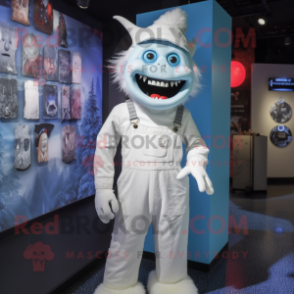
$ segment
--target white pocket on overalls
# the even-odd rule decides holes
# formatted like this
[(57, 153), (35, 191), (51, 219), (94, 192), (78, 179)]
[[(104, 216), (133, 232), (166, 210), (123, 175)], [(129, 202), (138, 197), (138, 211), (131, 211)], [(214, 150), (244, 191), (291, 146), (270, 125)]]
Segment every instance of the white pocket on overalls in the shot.
[(142, 162), (173, 162), (174, 155), (173, 144), (175, 135), (167, 128), (164, 130), (160, 128), (149, 127), (140, 125), (138, 129), (140, 128), (140, 134), (142, 141), (144, 144), (141, 149), (136, 152), (137, 156), (136, 160)]

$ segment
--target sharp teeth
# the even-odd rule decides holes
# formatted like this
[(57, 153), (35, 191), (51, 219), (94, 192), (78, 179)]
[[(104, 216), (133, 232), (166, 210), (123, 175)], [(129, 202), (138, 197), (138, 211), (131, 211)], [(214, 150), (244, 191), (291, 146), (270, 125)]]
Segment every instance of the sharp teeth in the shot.
[(178, 86), (178, 82), (175, 82), (175, 86)]
[(151, 85), (152, 83), (149, 79), (148, 81), (148, 85)]
[(171, 86), (172, 88), (174, 84), (174, 82), (170, 82)]
[(143, 78), (143, 82), (144, 82), (148, 79), (147, 78), (145, 75)]
[(140, 74), (139, 79), (142, 79), (142, 75), (141, 76)]
[(169, 83), (167, 83), (166, 82), (165, 87), (169, 87)]
[(156, 84), (156, 86), (160, 86), (160, 82), (157, 81)]
[(163, 82), (161, 82), (161, 87), (165, 87), (165, 83)]
[(156, 83), (153, 79), (152, 84), (152, 85), (156, 85)]

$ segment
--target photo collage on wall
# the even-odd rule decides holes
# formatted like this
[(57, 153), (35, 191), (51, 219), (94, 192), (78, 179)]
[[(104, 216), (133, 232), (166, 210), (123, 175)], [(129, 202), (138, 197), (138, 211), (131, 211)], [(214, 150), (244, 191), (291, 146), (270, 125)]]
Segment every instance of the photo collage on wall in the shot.
[(280, 124), (280, 125), (273, 128), (270, 133), (270, 137), (271, 141), (275, 146), (280, 147), (285, 147), (291, 142), (292, 138), (292, 133), (290, 129), (286, 126), (282, 124), (289, 122), (292, 117), (292, 109), (290, 105), (286, 102), (285, 101), (283, 97), (279, 97), (278, 101), (273, 104), (270, 109), (270, 114), (272, 119), (276, 122)]
[[(82, 57), (80, 53), (58, 48), (49, 44), (42, 46), (39, 45), (37, 36), (33, 33), (29, 33), (23, 38), (22, 47), (22, 75), (30, 78), (53, 82), (56, 84), (43, 84), (43, 99), (42, 103), (43, 107), (42, 111), (44, 120), (77, 120), (81, 119), (81, 90), (79, 85), (82, 81)], [(0, 78), (0, 118), (5, 119), (13, 119), (17, 118), (18, 112), (17, 79)], [(16, 28), (2, 23), (1, 22), (0, 27), (2, 37), (1, 42), (2, 52), (6, 51), (9, 53), (2, 54), (0, 70), (3, 73), (18, 74), (16, 63), (16, 48), (10, 45), (11, 48), (7, 51), (8, 46), (13, 40), (12, 45), (16, 43), (18, 38)], [(37, 0), (33, 0), (33, 23), (35, 28), (40, 31), (50, 35), (53, 33), (53, 23), (54, 17), (52, 1)], [(40, 82), (33, 80), (26, 80), (24, 83), (24, 118), (28, 120), (40, 120), (40, 115), (39, 104)], [(29, 26), (29, 0), (21, 1), (11, 1), (11, 5), (12, 13), (11, 20)], [(58, 44), (67, 47), (67, 41), (66, 22), (63, 14), (60, 14), (59, 21), (59, 28), (62, 27), (62, 33)], [(61, 92), (61, 105), (58, 104), (59, 96), (58, 90)], [(50, 128), (45, 128), (46, 133), (49, 139)], [(59, 87), (57, 83), (69, 85)], [(39, 146), (37, 143), (38, 155), (38, 163), (39, 161)], [(61, 106), (62, 111), (61, 118), (59, 115)], [(36, 137), (41, 135), (35, 132)], [(66, 160), (66, 164), (72, 161)], [(70, 85), (75, 83), (74, 87)]]
[(248, 97), (250, 97), (250, 90), (246, 89), (239, 89), (237, 90), (232, 90), (231, 95), (231, 132), (230, 130), (231, 135), (235, 135), (240, 133), (240, 132), (248, 129), (249, 104), (248, 101), (249, 101)]
[[(102, 65), (102, 33), (54, 9), (52, 0), (0, 0), (0, 158), (0, 179), (5, 179), (0, 187), (0, 207), (6, 207), (0, 213), (0, 232), (14, 226), (13, 215), (17, 213), (26, 216), (28, 220), (83, 198), (93, 195), (95, 191), (93, 172), (93, 163), (96, 143), (96, 137), (102, 125), (102, 72), (98, 70)], [(78, 42), (68, 42), (68, 29)], [(87, 33), (87, 40), (79, 40), (82, 31)], [(102, 27), (97, 21), (97, 27)], [(6, 219), (1, 213), (5, 213)]]

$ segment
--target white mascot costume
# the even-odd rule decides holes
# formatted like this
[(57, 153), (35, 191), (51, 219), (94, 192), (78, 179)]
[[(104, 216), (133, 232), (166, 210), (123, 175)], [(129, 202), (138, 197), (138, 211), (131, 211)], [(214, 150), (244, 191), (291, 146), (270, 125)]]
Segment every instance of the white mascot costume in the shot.
[[(189, 209), (189, 181), (188, 174), (192, 174), (198, 184), (199, 190), (210, 195), (214, 192), (212, 184), (206, 172), (208, 149), (202, 139), (189, 111), (182, 106), (188, 98), (195, 96), (199, 88), (199, 73), (192, 59), (196, 49), (196, 41), (189, 42), (185, 36), (187, 28), (187, 14), (178, 8), (167, 12), (146, 29), (140, 28), (122, 17), (114, 16), (129, 32), (132, 39), (132, 46), (113, 60), (116, 70), (114, 74), (115, 80), (128, 97), (125, 103), (117, 105), (111, 112), (98, 135), (94, 166), (96, 194), (95, 206), (100, 219), (106, 224), (115, 217), (114, 229), (105, 270), (104, 281), (96, 290), (94, 294), (144, 294), (145, 290), (142, 284), (138, 282), (138, 273), (146, 234), (152, 222), (156, 254), (156, 270), (150, 273), (147, 287), (150, 294), (195, 294), (199, 292), (187, 273), (187, 252)], [(120, 140), (122, 144), (122, 171), (118, 180), (118, 199), (113, 190), (114, 167), (113, 160)], [(187, 164), (182, 170), (180, 164), (183, 156), (182, 143), (186, 144)]]

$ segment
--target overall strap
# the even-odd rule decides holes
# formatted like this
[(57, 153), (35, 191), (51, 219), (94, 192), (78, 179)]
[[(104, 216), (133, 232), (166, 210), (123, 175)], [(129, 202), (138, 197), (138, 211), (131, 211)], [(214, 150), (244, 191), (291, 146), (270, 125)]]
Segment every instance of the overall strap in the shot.
[[(130, 122), (132, 123), (134, 128), (138, 128), (138, 125), (139, 119), (137, 115), (135, 107), (133, 102), (131, 99), (127, 99), (126, 102), (127, 105), (130, 118)], [(184, 106), (183, 105), (179, 105), (177, 108), (176, 116), (174, 122), (174, 129), (173, 127), (174, 132), (177, 132), (179, 127), (181, 127), (182, 119), (184, 110)]]
[(174, 132), (177, 132), (179, 127), (181, 127), (183, 114), (184, 110), (184, 106), (183, 105), (179, 105), (177, 108), (176, 116), (174, 122), (174, 129), (173, 127)]
[(127, 99), (126, 102), (128, 109), (131, 123), (132, 123), (134, 128), (138, 128), (139, 117), (138, 119), (136, 111), (133, 101), (131, 99)]

